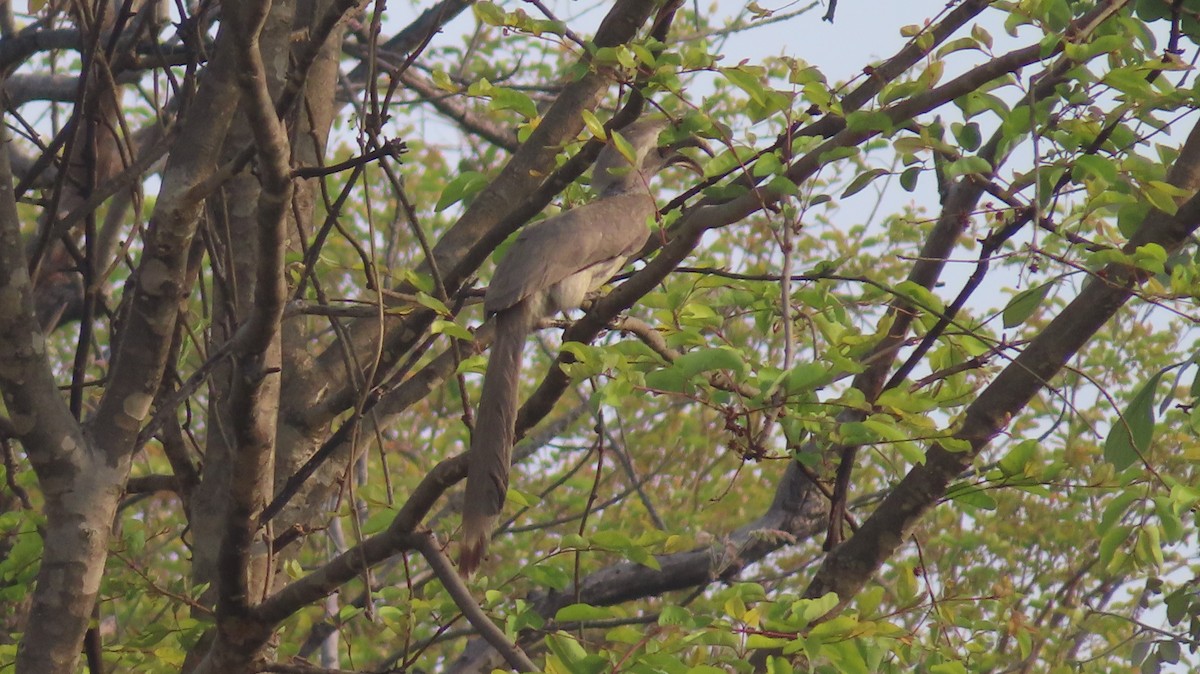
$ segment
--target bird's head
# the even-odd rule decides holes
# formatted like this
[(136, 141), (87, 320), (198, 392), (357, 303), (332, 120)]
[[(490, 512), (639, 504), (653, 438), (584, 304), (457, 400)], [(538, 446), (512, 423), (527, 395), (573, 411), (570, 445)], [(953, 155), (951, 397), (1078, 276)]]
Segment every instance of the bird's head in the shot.
[(600, 194), (609, 194), (644, 188), (650, 179), (661, 170), (671, 165), (683, 165), (702, 175), (704, 170), (696, 160), (679, 151), (686, 147), (699, 147), (711, 156), (711, 152), (701, 139), (692, 136), (667, 144), (659, 144), (659, 137), (670, 125), (670, 120), (664, 117), (655, 116), (642, 118), (617, 131), (620, 137), (611, 138), (596, 160), (592, 180), (593, 189)]

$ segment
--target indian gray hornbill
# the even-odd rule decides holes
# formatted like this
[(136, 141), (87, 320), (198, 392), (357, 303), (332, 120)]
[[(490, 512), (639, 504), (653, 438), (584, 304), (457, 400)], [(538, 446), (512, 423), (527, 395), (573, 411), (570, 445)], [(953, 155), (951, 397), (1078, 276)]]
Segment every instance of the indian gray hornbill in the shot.
[(649, 179), (666, 166), (683, 162), (699, 170), (697, 163), (677, 151), (682, 145), (697, 145), (696, 140), (660, 147), (658, 137), (669, 122), (662, 118), (642, 118), (619, 131), (632, 149), (636, 162), (632, 164), (612, 140), (601, 152), (593, 169), (592, 186), (601, 198), (527, 227), (517, 237), (497, 267), (484, 296), (485, 313), (495, 318), (495, 335), (479, 401), (471, 443), (463, 515), (460, 573), (469, 577), (479, 565), (506, 496), (517, 409), (518, 383), (525, 339), (542, 317), (579, 307), (587, 294), (603, 286), (644, 244), (650, 234), (648, 224), (658, 210), (649, 188)]

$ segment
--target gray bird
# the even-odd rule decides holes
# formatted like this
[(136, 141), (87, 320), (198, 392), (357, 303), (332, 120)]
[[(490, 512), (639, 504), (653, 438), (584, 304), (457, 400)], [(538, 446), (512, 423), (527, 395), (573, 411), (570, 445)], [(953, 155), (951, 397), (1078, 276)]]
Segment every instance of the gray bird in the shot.
[(496, 268), (483, 302), (486, 315), (494, 315), (495, 333), (477, 411), (470, 453), (463, 511), (462, 540), (459, 565), (461, 574), (469, 577), (479, 565), (506, 496), (517, 409), (518, 382), (525, 339), (543, 316), (579, 307), (588, 293), (598, 289), (622, 267), (630, 256), (642, 248), (649, 235), (648, 223), (658, 210), (647, 183), (660, 170), (672, 164), (686, 164), (700, 172), (695, 161), (679, 153), (678, 147), (701, 144), (694, 140), (660, 148), (657, 137), (667, 127), (666, 119), (640, 119), (619, 132), (635, 154), (637, 170), (612, 142), (601, 152), (594, 166), (592, 184), (600, 199), (526, 227), (518, 236)]

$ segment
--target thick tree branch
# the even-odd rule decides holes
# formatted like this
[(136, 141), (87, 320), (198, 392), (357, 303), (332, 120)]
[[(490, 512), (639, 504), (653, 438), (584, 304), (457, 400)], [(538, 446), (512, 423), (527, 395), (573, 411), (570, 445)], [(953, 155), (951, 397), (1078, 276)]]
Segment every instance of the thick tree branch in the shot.
[(82, 48), (85, 42), (80, 31), (73, 29), (55, 29), (51, 30), (35, 29), (27, 29), (14, 36), (0, 39), (0, 72), (9, 72), (37, 52), (44, 51)]
[(112, 466), (97, 457), (57, 388), (47, 356), (46, 345), (34, 313), (33, 287), (27, 272), (9, 160), (7, 131), (0, 127), (0, 384), (12, 431), (24, 447), (40, 480), (45, 501), (44, 546), (24, 640), (16, 662), (19, 670), (59, 674), (73, 671), (99, 588), (112, 514), (115, 510), (118, 493), (115, 484), (124, 478), (127, 463)]
[(0, 128), (0, 390), (4, 391), (8, 430), (25, 446), (35, 468), (49, 468), (50, 462), (65, 461), (75, 463), (87, 456), (86, 442), (77, 442), (69, 446), (63, 442), (65, 433), (81, 440), (78, 425), (59, 393), (45, 350), (45, 340), (34, 317), (33, 288), (27, 272), (14, 193), (12, 189), (13, 177), (9, 160), (10, 141), (6, 130)]
[(223, 627), (245, 613), (250, 603), (250, 589), (245, 585), (251, 545), (257, 530), (257, 516), (271, 492), (272, 458), (275, 442), (275, 418), (278, 407), (280, 360), (280, 329), (286, 293), (283, 275), (287, 214), (292, 195), (289, 141), (267, 87), (268, 77), (260, 49), (259, 35), (269, 12), (270, 2), (241, 4), (240, 16), (227, 18), (236, 30), (235, 47), (243, 106), (257, 150), (261, 189), (257, 203), (256, 226), (258, 237), (254, 303), (234, 351), (235, 374), (230, 396), (236, 444), (224, 536), (221, 546), (218, 616), (221, 639), (238, 639)]
[[(125, 328), (117, 335), (114, 361), (99, 409), (90, 423), (99, 446), (112, 457), (131, 451), (141, 423), (145, 419), (163, 371), (178, 312), (178, 302), (189, 292), (185, 284), (187, 256), (204, 195), (196, 191), (215, 170), (217, 151), (236, 106), (238, 94), (232, 75), (232, 56), (221, 48), (206, 72), (195, 106), (186, 113), (178, 140), (168, 158), (163, 177), (163, 188), (148, 227), (146, 249), (137, 271), (137, 285), (130, 300), (131, 311)], [(229, 40), (224, 29), (217, 40)]]

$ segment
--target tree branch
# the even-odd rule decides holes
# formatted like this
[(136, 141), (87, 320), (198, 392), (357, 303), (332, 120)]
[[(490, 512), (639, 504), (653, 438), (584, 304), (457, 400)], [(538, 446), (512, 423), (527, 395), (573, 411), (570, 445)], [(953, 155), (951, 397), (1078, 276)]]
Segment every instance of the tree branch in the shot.
[(475, 601), (452, 563), (442, 551), (432, 533), (425, 532), (414, 536), (417, 548), (427, 560), (436, 575), (467, 619), (493, 647), (497, 649), (511, 666), (519, 671), (526, 672), (538, 671), (538, 667), (532, 662), (519, 646), (509, 641), (505, 635), (487, 616)]

